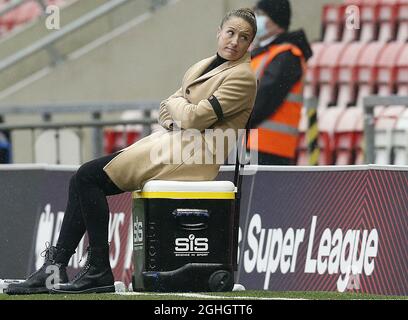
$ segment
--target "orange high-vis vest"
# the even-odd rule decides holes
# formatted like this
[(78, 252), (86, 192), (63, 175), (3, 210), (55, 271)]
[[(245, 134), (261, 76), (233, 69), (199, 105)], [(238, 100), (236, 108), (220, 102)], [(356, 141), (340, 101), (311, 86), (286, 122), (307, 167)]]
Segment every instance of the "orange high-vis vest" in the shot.
[[(298, 139), (298, 127), (301, 115), (301, 110), (303, 103), (303, 78), (293, 86), (283, 102), (269, 118), (258, 126), (257, 131), (257, 144), (254, 140), (256, 137), (252, 129), (248, 141), (248, 148), (254, 150), (265, 153), (293, 159), (295, 156)], [(296, 56), (300, 57), (302, 63), (304, 75), (305, 66), (304, 57), (302, 51), (297, 47), (291, 44), (280, 44), (278, 45), (272, 45), (268, 51), (252, 58), (251, 66), (257, 76), (258, 82), (262, 78), (267, 67), (272, 60), (279, 54), (290, 50)], [(252, 137), (253, 143), (250, 142)]]

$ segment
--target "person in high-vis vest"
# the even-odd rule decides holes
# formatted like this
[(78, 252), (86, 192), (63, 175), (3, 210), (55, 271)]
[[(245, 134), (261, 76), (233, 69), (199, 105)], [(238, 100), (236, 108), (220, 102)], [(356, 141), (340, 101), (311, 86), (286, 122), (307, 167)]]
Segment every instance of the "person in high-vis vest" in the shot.
[(259, 165), (289, 165), (294, 164), (298, 139), (298, 126), (300, 121), (303, 96), (303, 78), (305, 74), (306, 61), (312, 56), (312, 50), (303, 30), (288, 32), (291, 18), (291, 7), (288, 0), (261, 0), (256, 3), (255, 10), (257, 17), (257, 45), (252, 51), (252, 57), (251, 66), (256, 74), (258, 81), (257, 96), (250, 123), (251, 131), (247, 146), (251, 153), (257, 152)]

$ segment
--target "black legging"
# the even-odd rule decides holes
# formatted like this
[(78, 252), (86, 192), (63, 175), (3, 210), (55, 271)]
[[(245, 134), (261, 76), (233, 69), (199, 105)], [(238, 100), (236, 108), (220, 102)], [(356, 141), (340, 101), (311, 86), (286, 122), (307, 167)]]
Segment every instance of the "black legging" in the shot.
[(103, 167), (113, 159), (117, 153), (111, 155), (99, 158), (83, 164), (71, 178), (69, 186), (69, 194), (68, 201), (57, 245), (57, 247), (63, 248), (73, 253), (77, 247), (86, 230), (88, 233), (90, 247), (99, 247), (106, 246), (108, 241), (109, 208), (106, 196), (118, 194), (125, 192), (120, 189), (112, 182), (103, 169)]

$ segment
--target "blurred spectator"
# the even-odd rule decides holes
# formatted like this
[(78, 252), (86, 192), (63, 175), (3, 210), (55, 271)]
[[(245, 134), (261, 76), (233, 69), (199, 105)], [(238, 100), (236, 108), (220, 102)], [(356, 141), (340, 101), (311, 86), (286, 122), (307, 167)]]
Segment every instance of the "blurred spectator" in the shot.
[[(6, 131), (0, 131), (0, 164), (10, 163), (11, 161), (11, 149), (10, 136), (10, 132)], [(1, 115), (0, 116), (0, 124), (3, 123), (3, 119)]]
[(256, 101), (251, 119), (251, 128), (258, 128), (258, 141), (256, 145), (254, 134), (250, 135), (248, 148), (258, 152), (258, 163), (265, 165), (287, 165), (294, 164), (295, 154), (298, 138), (298, 127), (301, 115), (303, 92), (303, 77), (305, 73), (305, 63), (312, 55), (312, 50), (303, 30), (288, 32), (291, 19), (291, 6), (288, 0), (262, 0), (257, 2), (255, 9), (257, 16), (257, 43), (252, 52), (252, 68), (256, 72), (258, 80), (258, 89)]

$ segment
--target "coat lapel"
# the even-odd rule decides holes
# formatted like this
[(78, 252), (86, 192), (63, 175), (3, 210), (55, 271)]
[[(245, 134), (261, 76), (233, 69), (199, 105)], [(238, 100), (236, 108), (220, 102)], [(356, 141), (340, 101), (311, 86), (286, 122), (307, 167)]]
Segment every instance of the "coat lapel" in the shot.
[(246, 53), (242, 58), (236, 61), (228, 61), (222, 64), (216, 68), (205, 74), (201, 76), (199, 76), (210, 64), (217, 56), (213, 56), (209, 58), (204, 60), (203, 63), (198, 66), (197, 69), (192, 72), (191, 76), (187, 78), (185, 89), (195, 84), (206, 80), (216, 75), (241, 63), (246, 62), (250, 63), (250, 54)]

